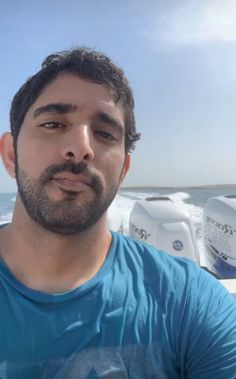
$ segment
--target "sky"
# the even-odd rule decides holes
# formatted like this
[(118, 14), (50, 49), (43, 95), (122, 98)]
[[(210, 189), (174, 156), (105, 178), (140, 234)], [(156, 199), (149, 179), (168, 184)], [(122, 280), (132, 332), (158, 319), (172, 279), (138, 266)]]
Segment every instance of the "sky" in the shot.
[[(236, 4), (235, 0), (124, 0), (118, 2), (107, 0), (49, 0), (36, 1), (32, 0), (10, 0), (0, 4), (0, 44), (1, 48), (0, 71), (0, 135), (9, 129), (9, 112), (11, 101), (14, 95), (27, 78), (39, 70), (43, 59), (51, 53), (81, 45), (94, 48), (105, 53), (124, 69), (134, 92), (137, 129), (141, 132), (142, 137), (132, 155), (132, 167), (124, 183), (125, 186), (194, 186), (211, 184), (236, 184), (236, 178)], [(0, 162), (0, 192), (14, 192), (16, 188), (15, 181), (9, 177)]]

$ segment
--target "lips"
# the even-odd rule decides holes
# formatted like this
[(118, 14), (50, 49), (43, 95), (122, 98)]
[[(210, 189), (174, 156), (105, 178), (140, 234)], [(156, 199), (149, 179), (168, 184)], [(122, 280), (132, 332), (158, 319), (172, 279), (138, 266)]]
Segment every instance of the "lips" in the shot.
[(59, 185), (60, 188), (68, 191), (81, 192), (87, 190), (90, 186), (90, 184), (87, 178), (82, 175), (77, 175), (70, 173), (61, 173), (54, 176), (53, 176), (52, 180)]

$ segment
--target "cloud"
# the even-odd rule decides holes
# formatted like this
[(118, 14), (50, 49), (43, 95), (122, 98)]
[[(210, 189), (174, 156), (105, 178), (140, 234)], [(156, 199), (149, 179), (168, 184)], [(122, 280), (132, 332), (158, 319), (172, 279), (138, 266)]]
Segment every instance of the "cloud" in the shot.
[(166, 43), (181, 45), (191, 45), (212, 42), (236, 42), (236, 0), (196, 0), (188, 1), (182, 0), (180, 5), (173, 7), (167, 7), (160, 12), (157, 19), (156, 26), (154, 30), (147, 29), (142, 31), (142, 34), (149, 39), (154, 40), (162, 41)]

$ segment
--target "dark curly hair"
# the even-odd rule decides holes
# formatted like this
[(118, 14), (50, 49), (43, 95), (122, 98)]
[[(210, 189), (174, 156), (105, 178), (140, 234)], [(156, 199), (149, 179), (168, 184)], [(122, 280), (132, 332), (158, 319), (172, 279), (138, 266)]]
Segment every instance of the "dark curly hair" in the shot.
[(134, 149), (136, 141), (140, 139), (140, 135), (136, 130), (134, 114), (134, 103), (132, 91), (122, 69), (113, 63), (110, 58), (103, 54), (87, 48), (82, 47), (53, 54), (47, 57), (42, 64), (41, 70), (27, 80), (23, 86), (19, 90), (14, 97), (11, 105), (10, 114), (10, 123), (15, 149), (16, 149), (18, 135), (26, 114), (28, 110), (37, 99), (47, 85), (51, 82), (62, 72), (67, 72), (78, 76), (83, 79), (106, 86), (112, 90), (116, 102), (121, 102), (125, 112), (125, 151), (129, 152)]

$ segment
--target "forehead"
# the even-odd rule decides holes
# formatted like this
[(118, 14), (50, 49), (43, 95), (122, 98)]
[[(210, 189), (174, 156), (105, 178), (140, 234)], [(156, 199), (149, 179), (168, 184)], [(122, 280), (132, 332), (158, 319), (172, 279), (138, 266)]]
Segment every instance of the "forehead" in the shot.
[(102, 111), (110, 113), (117, 117), (122, 121), (124, 121), (124, 109), (120, 102), (116, 102), (111, 89), (104, 85), (95, 83), (72, 74), (63, 73), (58, 76), (44, 88), (42, 92), (31, 107), (27, 113), (33, 113), (36, 108), (52, 103), (65, 103), (75, 105), (82, 110), (86, 109), (91, 112), (96, 111)]

